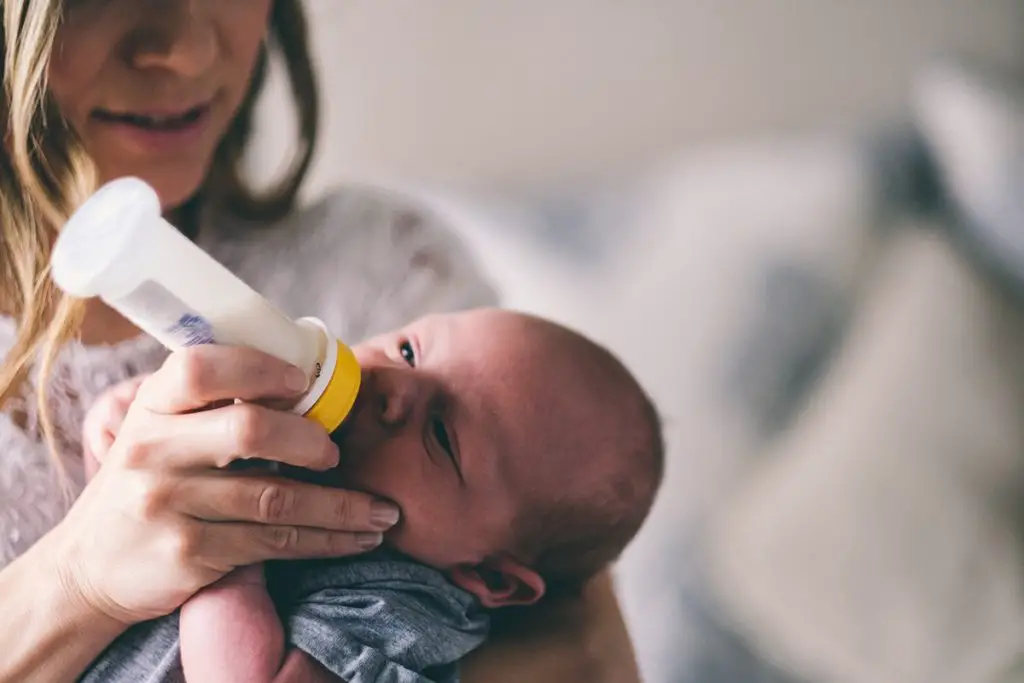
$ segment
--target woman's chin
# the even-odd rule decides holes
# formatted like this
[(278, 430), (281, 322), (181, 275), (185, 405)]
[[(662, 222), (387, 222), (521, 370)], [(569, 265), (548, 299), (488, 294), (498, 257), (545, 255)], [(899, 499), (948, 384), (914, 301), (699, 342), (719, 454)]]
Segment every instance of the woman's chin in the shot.
[(171, 211), (181, 206), (198, 192), (206, 178), (208, 169), (206, 165), (195, 168), (182, 168), (182, 164), (172, 164), (168, 167), (157, 169), (129, 169), (125, 168), (105, 170), (101, 174), (104, 183), (128, 176), (140, 178), (152, 186), (159, 198), (164, 211)]

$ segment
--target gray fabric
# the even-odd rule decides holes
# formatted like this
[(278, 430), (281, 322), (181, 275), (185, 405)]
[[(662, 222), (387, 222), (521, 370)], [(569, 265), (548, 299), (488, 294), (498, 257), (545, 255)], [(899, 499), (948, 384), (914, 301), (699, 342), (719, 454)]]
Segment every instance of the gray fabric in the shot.
[[(472, 596), (450, 584), (438, 571), (409, 561), (384, 550), (356, 560), (276, 563), (267, 566), (268, 589), (285, 623), (289, 644), (304, 651), (348, 683), (458, 683), (457, 661), (484, 642), (488, 626), (488, 617)], [(107, 649), (84, 675), (81, 683), (179, 683), (184, 680), (180, 663), (178, 618), (176, 614), (133, 627)]]

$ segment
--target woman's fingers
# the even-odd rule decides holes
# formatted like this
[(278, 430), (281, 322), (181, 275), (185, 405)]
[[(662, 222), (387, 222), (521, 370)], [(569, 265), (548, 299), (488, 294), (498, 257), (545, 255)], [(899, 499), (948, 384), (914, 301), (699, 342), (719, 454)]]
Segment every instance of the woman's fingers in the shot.
[(210, 344), (192, 347), (172, 354), (161, 368), (142, 384), (137, 395), (137, 401), (151, 412), (168, 414), (183, 413), (201, 409), (213, 403), (235, 399), (250, 401), (273, 399), (297, 398), (307, 387), (307, 379), (301, 370), (265, 353), (244, 347), (233, 347)]
[(160, 371), (137, 383), (120, 386), (102, 399), (87, 420), (84, 442), (104, 462), (82, 494), (60, 526), (60, 536), (74, 562), (67, 570), (113, 616), (126, 622), (152, 618), (178, 608), (188, 597), (233, 569), (265, 560), (332, 557), (358, 554), (381, 544), (381, 533), (397, 520), (395, 509), (361, 493), (350, 493), (282, 479), (247, 475), (223, 469), (238, 458), (277, 462), (303, 470), (327, 470), (338, 464), (339, 452), (323, 428), (302, 416), (256, 404), (270, 400), (294, 400), (307, 386), (302, 371), (252, 349), (208, 345), (173, 354)]
[(173, 495), (178, 510), (193, 517), (214, 522), (240, 521), (276, 526), (313, 527), (327, 531), (372, 532), (386, 531), (397, 523), (399, 516), (397, 506), (364, 493), (340, 490), (273, 477), (250, 477), (212, 474), (208, 476), (185, 478), (176, 485)]
[(337, 465), (339, 458), (338, 449), (321, 426), (301, 416), (256, 405), (240, 403), (186, 415), (152, 416), (143, 422), (143, 428), (132, 428), (130, 437), (125, 431), (114, 445), (129, 467), (142, 468), (156, 466), (190, 469), (222, 468), (237, 460), (257, 459), (274, 461), (312, 470), (327, 470)]
[(382, 541), (382, 534), (378, 532), (334, 532), (301, 527), (237, 523), (205, 524), (198, 540), (189, 548), (189, 552), (213, 566), (242, 566), (269, 560), (288, 560), (344, 557), (364, 553), (380, 545)]

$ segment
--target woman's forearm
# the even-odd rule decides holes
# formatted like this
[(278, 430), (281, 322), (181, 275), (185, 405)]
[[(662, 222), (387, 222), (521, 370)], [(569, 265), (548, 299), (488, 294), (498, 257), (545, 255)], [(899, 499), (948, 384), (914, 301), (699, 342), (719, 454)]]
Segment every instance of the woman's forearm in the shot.
[(0, 683), (70, 683), (76, 680), (88, 666), (124, 629), (124, 625), (90, 608), (62, 578), (48, 551), (49, 541), (45, 538), (33, 548), (0, 572)]
[(502, 631), (484, 647), (471, 655), (462, 665), (462, 680), (466, 683), (563, 683), (567, 681), (586, 681), (590, 683), (639, 683), (639, 676), (631, 643), (622, 618), (609, 574), (605, 573), (594, 580), (587, 589), (583, 598), (562, 605), (540, 609), (520, 622)]

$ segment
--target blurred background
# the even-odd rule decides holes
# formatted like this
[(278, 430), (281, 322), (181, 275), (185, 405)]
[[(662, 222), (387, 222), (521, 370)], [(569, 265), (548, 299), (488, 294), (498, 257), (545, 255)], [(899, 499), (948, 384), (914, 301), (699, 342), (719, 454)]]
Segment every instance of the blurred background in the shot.
[[(618, 567), (619, 589), (647, 683), (880, 683), (1024, 681), (1024, 362), (1024, 3), (1013, 0), (629, 0), (553, 0), (497, 3), (468, 0), (307, 0), (325, 97), (324, 133), (308, 196), (343, 182), (378, 182), (418, 193), (457, 224), (510, 305), (562, 319), (613, 347), (646, 383), (663, 412), (670, 449), (668, 478), (651, 520)], [(251, 161), (258, 172), (274, 169), (287, 152), (292, 122), (280, 81), (266, 93), (260, 124), (270, 133)]]

